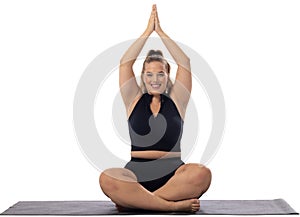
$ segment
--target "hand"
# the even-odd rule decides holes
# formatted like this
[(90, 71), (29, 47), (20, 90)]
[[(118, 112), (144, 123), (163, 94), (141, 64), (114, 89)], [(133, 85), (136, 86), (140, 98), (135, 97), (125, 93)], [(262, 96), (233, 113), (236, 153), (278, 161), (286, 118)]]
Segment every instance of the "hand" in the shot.
[(155, 16), (156, 6), (154, 5), (153, 4), (151, 14), (149, 19), (146, 31), (147, 32), (150, 34), (155, 30)]
[(157, 33), (162, 32), (162, 29), (161, 29), (159, 20), (157, 10), (155, 3), (153, 6), (155, 17), (155, 28), (154, 29)]

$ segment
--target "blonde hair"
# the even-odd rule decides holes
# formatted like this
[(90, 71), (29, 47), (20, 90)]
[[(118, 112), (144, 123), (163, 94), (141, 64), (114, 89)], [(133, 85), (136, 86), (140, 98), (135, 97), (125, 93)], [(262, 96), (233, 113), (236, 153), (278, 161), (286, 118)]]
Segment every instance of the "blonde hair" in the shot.
[(144, 61), (142, 70), (141, 75), (141, 80), (140, 87), (143, 93), (146, 93), (147, 91), (143, 80), (143, 76), (145, 68), (145, 64), (148, 63), (150, 63), (156, 61), (161, 62), (165, 67), (167, 71), (168, 77), (167, 86), (165, 92), (167, 94), (169, 94), (173, 86), (173, 84), (170, 78), (170, 66), (163, 56), (162, 51), (158, 50), (150, 50), (147, 54), (147, 56), (145, 60)]

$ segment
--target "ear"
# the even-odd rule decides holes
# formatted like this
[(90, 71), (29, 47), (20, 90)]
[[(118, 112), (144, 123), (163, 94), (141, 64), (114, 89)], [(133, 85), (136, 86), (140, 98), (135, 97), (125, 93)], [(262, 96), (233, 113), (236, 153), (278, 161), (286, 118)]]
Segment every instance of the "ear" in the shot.
[(166, 73), (167, 75), (168, 81), (170, 78), (170, 73), (168, 72)]
[(165, 74), (166, 74), (168, 82), (170, 79), (170, 75), (167, 71)]

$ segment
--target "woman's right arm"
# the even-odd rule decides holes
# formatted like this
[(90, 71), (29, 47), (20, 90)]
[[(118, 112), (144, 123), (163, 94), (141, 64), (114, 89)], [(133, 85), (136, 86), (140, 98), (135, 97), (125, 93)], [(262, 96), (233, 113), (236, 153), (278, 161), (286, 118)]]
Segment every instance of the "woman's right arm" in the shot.
[(153, 6), (152, 10), (148, 25), (145, 31), (129, 48), (125, 53), (121, 59), (120, 61), (119, 72), (119, 86), (120, 90), (127, 112), (128, 112), (132, 103), (136, 97), (140, 94), (141, 94), (141, 90), (138, 84), (137, 83), (133, 70), (133, 65), (135, 62), (144, 45), (148, 38), (154, 30), (154, 23), (155, 11)]

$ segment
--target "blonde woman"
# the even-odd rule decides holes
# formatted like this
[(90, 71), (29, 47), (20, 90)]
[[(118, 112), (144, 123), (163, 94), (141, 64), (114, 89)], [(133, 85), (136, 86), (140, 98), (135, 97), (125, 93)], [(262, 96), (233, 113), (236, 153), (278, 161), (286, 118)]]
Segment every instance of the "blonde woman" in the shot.
[[(103, 191), (116, 205), (120, 209), (124, 208), (141, 209), (160, 211), (180, 211), (195, 212), (200, 209), (199, 197), (209, 188), (211, 180), (211, 171), (203, 165), (192, 163), (186, 164), (181, 160), (180, 143), (183, 127), (184, 118), (192, 87), (192, 79), (189, 59), (181, 49), (162, 29), (159, 22), (156, 5), (153, 5), (151, 15), (146, 30), (127, 50), (120, 61), (119, 76), (120, 91), (126, 108), (132, 148), (131, 153), (131, 161), (126, 164), (125, 168), (110, 168), (100, 174), (100, 186)], [(170, 79), (170, 66), (160, 50), (150, 50), (143, 64), (141, 76), (141, 86), (138, 85), (133, 70), (133, 66), (146, 41), (154, 31), (158, 34), (178, 66), (174, 85)]]

